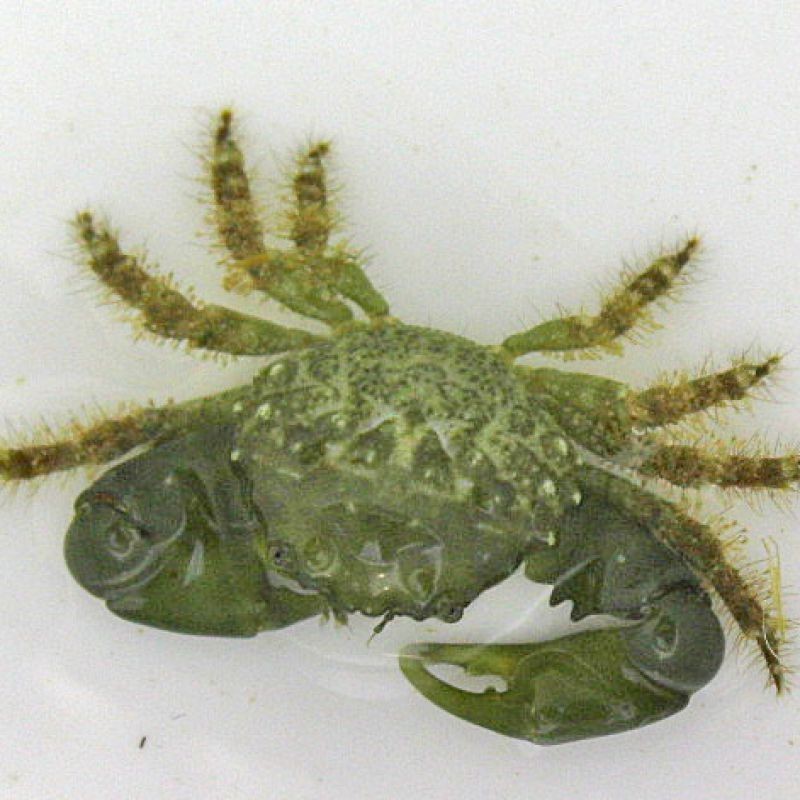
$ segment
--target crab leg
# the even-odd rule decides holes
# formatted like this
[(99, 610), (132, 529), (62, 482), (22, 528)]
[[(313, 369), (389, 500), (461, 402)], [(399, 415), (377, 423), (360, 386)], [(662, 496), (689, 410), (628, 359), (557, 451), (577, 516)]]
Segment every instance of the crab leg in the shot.
[(692, 237), (679, 249), (655, 259), (646, 269), (624, 281), (621, 286), (603, 301), (599, 313), (595, 316), (580, 313), (544, 322), (526, 331), (507, 337), (499, 347), (513, 359), (532, 352), (565, 352), (600, 348), (616, 354), (621, 349), (616, 339), (629, 333), (634, 327), (648, 322), (649, 305), (670, 295), (699, 245), (699, 239)]
[(702, 374), (692, 378), (680, 376), (657, 383), (632, 395), (628, 401), (632, 423), (640, 426), (659, 427), (679, 421), (688, 415), (740, 401), (751, 395), (753, 389), (761, 384), (775, 372), (781, 360), (779, 356), (771, 356), (761, 361), (737, 360), (727, 370), (708, 374)]
[(334, 215), (330, 206), (324, 159), (330, 151), (330, 142), (321, 141), (311, 145), (302, 152), (297, 159), (295, 173), (292, 180), (295, 205), (287, 214), (291, 238), (299, 250), (310, 252), (320, 252), (328, 245), (331, 233), (334, 229)]
[(75, 225), (79, 243), (85, 254), (88, 267), (106, 287), (140, 315), (140, 324), (143, 329), (158, 336), (183, 341), (190, 347), (238, 355), (259, 355), (282, 352), (307, 346), (321, 338), (305, 331), (288, 328), (220, 306), (200, 304), (188, 298), (177, 290), (170, 279), (152, 274), (145, 269), (137, 258), (122, 251), (115, 235), (103, 223), (97, 223), (89, 212), (82, 212), (76, 216)]
[(207, 166), (209, 180), (214, 200), (212, 211), (213, 219), (220, 244), (228, 251), (233, 259), (238, 260), (261, 254), (264, 250), (264, 233), (257, 206), (252, 194), (243, 155), (232, 135), (233, 116), (231, 110), (224, 110), (220, 115), (214, 135)]
[(656, 447), (635, 469), (642, 474), (662, 478), (678, 486), (695, 487), (711, 484), (725, 488), (756, 489), (789, 489), (800, 480), (800, 457), (797, 453), (777, 456), (755, 456), (716, 452), (700, 447), (676, 444), (664, 444)]
[(250, 386), (230, 390), (210, 397), (157, 407), (148, 406), (131, 410), (114, 418), (108, 418), (89, 423), (73, 422), (62, 432), (45, 436), (50, 441), (4, 448), (0, 447), (0, 481), (29, 480), (52, 473), (91, 464), (101, 464), (114, 460), (141, 444), (175, 438), (197, 427), (227, 423), (246, 407)]
[(213, 216), (219, 239), (232, 257), (225, 282), (225, 288), (246, 292), (254, 288), (264, 292), (299, 314), (333, 324), (344, 322), (353, 317), (346, 305), (332, 298), (323, 296), (318, 287), (309, 286), (298, 272), (299, 263), (280, 251), (266, 248), (264, 234), (251, 191), (243, 154), (233, 135), (233, 113), (227, 109), (221, 113), (215, 132), (208, 162), (209, 180), (214, 197)]
[(298, 157), (292, 183), (294, 206), (287, 214), (288, 236), (295, 244), (294, 249), (284, 250), (266, 246), (252, 195), (242, 152), (233, 135), (231, 110), (224, 110), (220, 116), (209, 160), (209, 179), (215, 201), (213, 214), (220, 241), (232, 256), (225, 283), (226, 288), (247, 292), (253, 289), (262, 291), (296, 313), (336, 326), (349, 322), (354, 317), (350, 309), (337, 295), (353, 301), (372, 318), (384, 317), (388, 312), (388, 304), (367, 278), (357, 256), (343, 245), (329, 246), (330, 235), (335, 227), (335, 215), (330, 208), (324, 163), (330, 145), (326, 142), (314, 143)]
[(736, 360), (727, 370), (690, 377), (679, 376), (658, 382), (643, 390), (635, 390), (621, 382), (598, 376), (549, 368), (533, 368), (517, 364), (515, 371), (531, 395), (532, 401), (543, 406), (579, 444), (601, 455), (613, 456), (628, 449), (635, 438), (639, 438), (650, 429), (662, 427), (682, 420), (687, 416), (745, 400), (773, 374), (781, 360), (777, 355), (759, 361)]

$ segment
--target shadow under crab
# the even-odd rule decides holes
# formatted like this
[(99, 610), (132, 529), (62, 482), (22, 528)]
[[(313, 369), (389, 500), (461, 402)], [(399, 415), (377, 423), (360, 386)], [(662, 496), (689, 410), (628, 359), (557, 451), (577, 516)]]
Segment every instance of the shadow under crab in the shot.
[[(76, 580), (125, 619), (185, 633), (246, 637), (323, 613), (341, 620), (356, 612), (380, 619), (376, 631), (396, 616), (456, 622), (474, 598), (523, 566), (529, 579), (553, 585), (551, 605), (571, 600), (573, 620), (601, 613), (620, 623), (531, 644), (426, 644), (407, 647), (399, 663), (410, 682), (439, 707), (492, 730), (543, 744), (630, 730), (678, 712), (716, 674), (724, 655), (724, 637), (709, 594), (717, 595), (745, 637), (757, 643), (777, 690), (783, 687), (782, 620), (743, 569), (732, 563), (717, 532), (641, 486), (639, 474), (679, 485), (789, 489), (800, 476), (797, 455), (747, 456), (675, 443), (661, 429), (690, 415), (743, 399), (773, 371), (778, 359), (735, 363), (722, 372), (658, 383), (641, 391), (599, 376), (516, 363), (522, 355), (618, 350), (620, 338), (647, 321), (650, 307), (678, 284), (699, 243), (693, 238), (623, 280), (594, 315), (561, 316), (487, 347), (443, 331), (406, 325), (390, 315), (388, 303), (366, 278), (357, 252), (331, 238), (336, 228), (325, 179), (326, 142), (310, 146), (298, 158), (283, 232), (289, 247), (268, 246), (227, 110), (220, 115), (207, 162), (216, 232), (228, 255), (226, 288), (264, 293), (298, 314), (329, 326), (329, 335), (318, 335), (194, 300), (120, 247), (115, 234), (87, 211), (76, 216), (75, 229), (88, 266), (107, 289), (130, 307), (143, 330), (198, 348), (243, 356), (280, 355), (249, 384), (202, 400), (140, 409), (75, 430), (56, 440), (0, 451), (0, 478), (26, 481), (58, 470), (112, 461), (145, 444), (144, 451), (111, 468), (79, 497), (65, 544), (66, 561)], [(506, 689), (472, 694), (435, 677), (428, 667), (441, 662), (504, 678)]]

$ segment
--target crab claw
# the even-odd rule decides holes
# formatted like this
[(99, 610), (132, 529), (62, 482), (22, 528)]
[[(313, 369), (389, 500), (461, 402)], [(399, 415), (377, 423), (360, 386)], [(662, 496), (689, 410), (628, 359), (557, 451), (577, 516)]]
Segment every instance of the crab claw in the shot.
[(243, 487), (247, 484), (231, 468), (231, 431), (225, 428), (210, 428), (159, 446), (110, 469), (77, 499), (75, 516), (65, 538), (65, 555), (69, 570), (82, 587), (104, 600), (112, 612), (128, 620), (176, 632), (220, 636), (252, 636), (261, 631), (281, 628), (325, 611), (324, 599), (272, 574), (260, 554), (264, 523), (249, 502)]
[[(628, 643), (631, 631), (638, 626), (584, 632), (541, 643), (478, 645), (441, 644), (418, 644), (407, 647), (400, 655), (400, 666), (406, 677), (424, 696), (443, 709), (465, 720), (505, 735), (542, 744), (553, 744), (630, 730), (659, 720), (683, 709), (688, 702), (689, 694), (657, 684), (641, 672), (631, 660)], [(504, 689), (490, 688), (481, 693), (460, 689), (437, 678), (426, 667), (434, 664), (448, 664), (463, 668), (468, 676), (494, 676), (506, 684)]]

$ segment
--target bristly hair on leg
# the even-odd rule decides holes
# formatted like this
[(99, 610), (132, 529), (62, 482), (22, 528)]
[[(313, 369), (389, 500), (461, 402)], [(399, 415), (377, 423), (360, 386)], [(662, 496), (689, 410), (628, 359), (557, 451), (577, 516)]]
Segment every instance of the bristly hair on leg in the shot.
[(733, 494), (749, 502), (767, 498), (783, 506), (800, 487), (800, 447), (778, 447), (765, 441), (763, 437), (754, 434), (746, 439), (735, 437), (721, 438), (704, 435), (690, 439), (664, 431), (651, 437), (650, 443), (640, 462), (633, 465), (638, 472), (647, 477), (661, 479), (674, 486), (694, 490), (712, 487), (720, 491)]
[(600, 309), (594, 316), (582, 310), (577, 313), (562, 314), (525, 331), (507, 337), (499, 346), (507, 356), (515, 359), (532, 351), (567, 358), (593, 358), (604, 354), (621, 355), (623, 341), (638, 342), (641, 333), (659, 327), (652, 314), (652, 309), (675, 297), (687, 280), (689, 269), (700, 246), (699, 236), (691, 235), (673, 251), (660, 254), (646, 267), (636, 270), (624, 270), (614, 287), (601, 295)]
[[(797, 626), (795, 622), (787, 618), (784, 608), (784, 597), (790, 594), (783, 584), (778, 546), (771, 536), (761, 540), (765, 551), (765, 558), (753, 561), (744, 569), (747, 581), (761, 597), (763, 606), (766, 612), (760, 636), (750, 636), (737, 625), (733, 637), (737, 649), (742, 649), (746, 642), (757, 641), (758, 651), (748, 649), (752, 656), (746, 661), (760, 667), (767, 666), (767, 686), (773, 685), (779, 695), (791, 690), (792, 678), (796, 671), (791, 659), (794, 654), (793, 645), (793, 633)], [(723, 619), (731, 616), (723, 612)]]
[(709, 359), (696, 371), (680, 370), (663, 373), (645, 388), (632, 393), (629, 400), (629, 412), (634, 425), (650, 428), (685, 424), (703, 433), (705, 420), (710, 416), (716, 421), (721, 421), (717, 416), (722, 409), (737, 408), (748, 409), (750, 401), (770, 399), (769, 386), (774, 383), (780, 372), (783, 356), (777, 353), (767, 356), (750, 355), (746, 353), (731, 359), (724, 370), (716, 370)]
[(790, 689), (791, 676), (796, 672), (791, 663), (792, 651), (791, 631), (795, 626), (785, 615), (783, 600), (785, 593), (782, 581), (778, 549), (772, 537), (761, 540), (767, 554), (765, 559), (747, 559), (748, 537), (740, 531), (719, 537), (728, 562), (733, 565), (740, 578), (742, 590), (741, 605), (731, 604), (721, 597), (716, 609), (723, 620), (729, 620), (727, 631), (737, 650), (751, 654), (745, 662), (766, 671), (766, 684), (773, 687), (779, 696)]

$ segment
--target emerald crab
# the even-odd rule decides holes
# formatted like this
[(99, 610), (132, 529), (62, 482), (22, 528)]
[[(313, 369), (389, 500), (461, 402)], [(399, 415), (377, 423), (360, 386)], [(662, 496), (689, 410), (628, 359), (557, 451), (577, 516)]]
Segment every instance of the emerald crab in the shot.
[[(727, 611), (745, 638), (754, 641), (778, 692), (787, 678), (780, 651), (786, 638), (776, 573), (769, 593), (732, 556), (723, 536), (653, 488), (705, 486), (780, 491), (792, 488), (800, 476), (797, 454), (745, 454), (680, 442), (674, 424), (747, 397), (775, 371), (779, 358), (735, 361), (724, 371), (665, 379), (641, 390), (595, 375), (518, 362), (521, 357), (615, 353), (626, 336), (648, 322), (653, 303), (669, 296), (685, 277), (700, 244), (694, 236), (623, 277), (595, 314), (563, 314), (488, 347), (444, 331), (401, 323), (365, 274), (360, 254), (335, 235), (338, 221), (326, 183), (327, 142), (311, 144), (297, 156), (278, 246), (266, 237), (228, 109), (218, 117), (205, 161), (215, 232), (226, 255), (226, 289), (262, 293), (296, 314), (328, 327), (324, 336), (196, 300), (137, 257), (123, 251), (112, 229), (89, 212), (78, 213), (73, 226), (88, 269), (127, 308), (142, 331), (212, 353), (273, 358), (250, 383), (200, 400), (142, 407), (69, 429), (42, 442), (0, 448), (0, 477), (13, 483), (84, 465), (117, 462), (79, 496), (65, 543), (66, 562), (76, 581), (124, 619), (182, 633), (247, 637), (323, 614), (342, 621), (355, 612), (378, 619), (376, 633), (396, 616), (456, 622), (474, 599), (521, 568), (530, 580), (552, 585), (551, 605), (572, 601), (572, 620), (605, 614), (607, 625), (545, 641), (511, 644), (415, 644), (399, 653), (400, 668), (413, 686), (442, 709), (499, 733), (546, 744), (631, 730), (675, 713), (718, 672), (726, 648), (717, 610)], [(502, 680), (503, 686), (475, 693), (449, 684), (429, 669), (441, 663)]]

